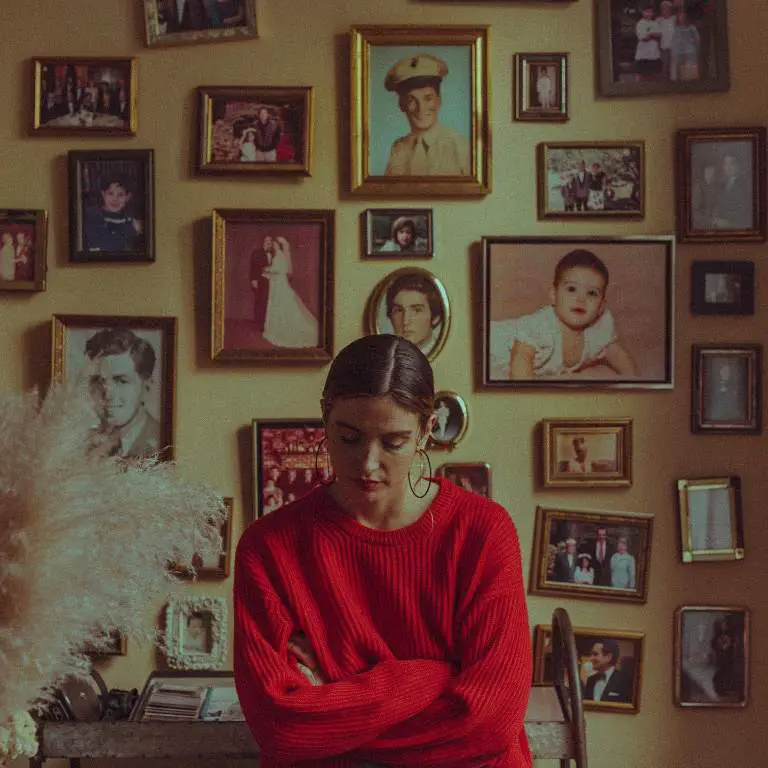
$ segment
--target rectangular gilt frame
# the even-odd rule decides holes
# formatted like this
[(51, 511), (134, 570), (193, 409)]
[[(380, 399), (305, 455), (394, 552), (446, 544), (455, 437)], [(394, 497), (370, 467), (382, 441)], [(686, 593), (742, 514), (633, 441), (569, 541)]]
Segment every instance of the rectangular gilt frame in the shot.
[[(518, 121), (537, 122), (551, 122), (560, 123), (569, 121), (569, 55), (565, 53), (516, 53), (514, 57), (514, 119)], [(544, 63), (556, 67), (560, 97), (555, 108), (546, 109), (532, 106), (532, 98), (529, 77), (531, 65), (544, 65)]]

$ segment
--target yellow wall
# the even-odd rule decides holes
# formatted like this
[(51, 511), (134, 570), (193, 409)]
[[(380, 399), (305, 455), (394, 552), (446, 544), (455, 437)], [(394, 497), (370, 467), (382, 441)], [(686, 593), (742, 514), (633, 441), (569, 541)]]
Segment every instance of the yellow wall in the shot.
[[(633, 716), (597, 713), (588, 715), (589, 749), (593, 768), (764, 766), (763, 713), (768, 705), (768, 602), (762, 589), (765, 567), (760, 544), (768, 539), (768, 521), (760, 502), (768, 490), (760, 459), (763, 437), (699, 437), (689, 434), (690, 343), (714, 341), (760, 341), (768, 319), (765, 308), (744, 319), (689, 316), (689, 263), (695, 258), (762, 258), (763, 245), (678, 247), (675, 324), (676, 384), (672, 392), (473, 392), (469, 256), (482, 235), (562, 235), (670, 233), (675, 228), (672, 183), (673, 138), (676, 128), (761, 124), (768, 106), (763, 62), (768, 58), (768, 5), (762, 0), (729, 0), (732, 85), (730, 93), (601, 100), (594, 95), (593, 3), (449, 3), (367, 0), (260, 0), (262, 37), (249, 42), (145, 49), (139, 0), (4, 1), (0, 10), (0, 207), (46, 208), (50, 211), (49, 288), (39, 295), (1, 295), (2, 358), (0, 388), (18, 390), (46, 384), (49, 363), (48, 327), (52, 313), (171, 315), (179, 317), (176, 444), (178, 461), (190, 477), (206, 481), (236, 499), (236, 536), (245, 525), (249, 446), (244, 436), (253, 417), (314, 417), (325, 369), (297, 370), (214, 364), (207, 359), (209, 288), (197, 275), (210, 254), (202, 221), (217, 207), (337, 209), (335, 349), (360, 335), (365, 292), (394, 265), (361, 261), (357, 217), (373, 201), (342, 199), (338, 167), (349, 151), (342, 138), (347, 115), (337, 109), (346, 85), (344, 37), (353, 23), (488, 23), (491, 27), (493, 194), (476, 201), (418, 201), (435, 209), (436, 258), (424, 265), (442, 278), (453, 303), (454, 321), (447, 344), (434, 365), (439, 386), (463, 393), (470, 407), (471, 429), (451, 460), (491, 462), (495, 497), (509, 508), (519, 528), (527, 573), (536, 504), (652, 512), (656, 518), (647, 606), (531, 597), (531, 624), (548, 622), (554, 605), (566, 604), (575, 625), (645, 631), (645, 670), (640, 714)], [(189, 174), (195, 124), (194, 87), (201, 85), (315, 85), (317, 106), (315, 170), (311, 179), (278, 181), (202, 179)], [(66, 152), (71, 149), (155, 148), (157, 261), (154, 265), (69, 265), (67, 254)], [(642, 222), (538, 222), (535, 211), (534, 147), (538, 141), (624, 139), (647, 141), (647, 216)], [(137, 56), (139, 61), (139, 134), (133, 139), (27, 137), (31, 106), (31, 56)], [(752, 699), (746, 710), (682, 711), (672, 701), (672, 613), (677, 604), (745, 604), (753, 610)], [(537, 492), (532, 482), (534, 424), (543, 417), (610, 416), (634, 418), (635, 482), (629, 491)], [(676, 549), (673, 483), (677, 478), (737, 473), (742, 475), (748, 559), (740, 564), (680, 565)], [(566, 125), (511, 122), (511, 61), (517, 51), (569, 51), (571, 55), (571, 120)], [(129, 654), (102, 667), (111, 687), (141, 686), (155, 662), (154, 650), (133, 645)], [(229, 593), (229, 582), (190, 586), (190, 592)], [(768, 292), (768, 271), (758, 263), (758, 301)]]

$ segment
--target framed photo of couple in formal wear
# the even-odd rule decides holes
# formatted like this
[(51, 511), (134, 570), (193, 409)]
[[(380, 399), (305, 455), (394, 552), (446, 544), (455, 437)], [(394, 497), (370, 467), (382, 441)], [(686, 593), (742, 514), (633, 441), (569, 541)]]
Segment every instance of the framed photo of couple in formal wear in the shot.
[(677, 177), (675, 186), (677, 197), (677, 233), (680, 242), (724, 242), (765, 241), (768, 234), (766, 222), (766, 127), (758, 126), (742, 128), (682, 130), (677, 132)]
[[(640, 632), (573, 627), (578, 669), (584, 708), (590, 710), (635, 714), (639, 711), (644, 651), (644, 634)], [(534, 685), (554, 685), (551, 625), (536, 625), (534, 633), (534, 666), (533, 679)]]
[(225, 661), (227, 649), (227, 604), (225, 598), (208, 596), (195, 596), (184, 598), (171, 597), (165, 609), (165, 626), (162, 649), (170, 669), (193, 670), (221, 669)]
[(691, 268), (691, 313), (695, 315), (754, 315), (755, 297), (755, 264), (750, 261), (708, 261), (692, 261)]
[(376, 26), (353, 27), (351, 31), (351, 170), (350, 188), (351, 194), (395, 197), (482, 196), (491, 192), (491, 155), (489, 117), (488, 56), (488, 27), (452, 25), (430, 26)]
[(221, 209), (212, 211), (213, 240), (211, 358), (222, 361), (231, 360), (297, 362), (323, 365), (330, 361), (333, 354), (333, 320), (334, 210), (266, 210)]
[(568, 108), (568, 53), (519, 53), (514, 55), (514, 81), (515, 85), (514, 102), (514, 120), (534, 122), (565, 122), (569, 119)]
[(607, 601), (646, 602), (653, 516), (647, 513), (614, 512), (558, 509), (538, 507), (537, 511), (531, 576), (529, 590), (532, 594), (568, 596)]
[(457, 462), (450, 462), (440, 465), (435, 472), (436, 477), (444, 477), (450, 480), (460, 488), (472, 492), (477, 493), (487, 498), (491, 498), (491, 468), (489, 464), (480, 462), (461, 463)]
[(433, 226), (432, 209), (367, 209), (364, 213), (362, 222), (363, 228), (364, 256), (368, 258), (432, 258), (434, 249), (433, 242)]
[(47, 263), (47, 231), (48, 219), (47, 210), (26, 210), (0, 209), (0, 291), (44, 291), (46, 287)]

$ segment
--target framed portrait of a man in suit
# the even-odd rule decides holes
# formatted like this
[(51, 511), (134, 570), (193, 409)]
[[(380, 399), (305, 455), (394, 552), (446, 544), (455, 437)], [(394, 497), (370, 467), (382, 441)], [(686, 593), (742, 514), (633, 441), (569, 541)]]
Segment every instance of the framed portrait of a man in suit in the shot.
[(391, 26), (354, 27), (351, 34), (352, 56), (351, 135), (351, 190), (354, 194), (401, 196), (461, 196), (484, 195), (490, 192), (490, 151), (488, 117), (487, 27), (448, 26), (432, 27)]

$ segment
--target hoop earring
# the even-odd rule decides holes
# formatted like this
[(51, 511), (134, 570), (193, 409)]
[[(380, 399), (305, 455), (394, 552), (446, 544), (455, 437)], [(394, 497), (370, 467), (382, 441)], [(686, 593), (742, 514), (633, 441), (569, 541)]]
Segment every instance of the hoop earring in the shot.
[(319, 458), (322, 446), (326, 443), (327, 439), (325, 436), (317, 445), (315, 452), (315, 471), (316, 481), (321, 485), (328, 486), (335, 482), (335, 473), (333, 472), (328, 459), (327, 451), (325, 451), (325, 478), (321, 473), (319, 465)]
[[(427, 482), (427, 486), (424, 492), (420, 494), (416, 492), (414, 484), (411, 478), (410, 469), (408, 475), (408, 481), (409, 487), (414, 496), (420, 499), (425, 497), (429, 491), (430, 486), (432, 482), (432, 472), (431, 461), (427, 452), (420, 447), (417, 451), (420, 457), (419, 470), (419, 474), (417, 478), (416, 485), (424, 478)], [(425, 475), (425, 469), (427, 470)]]

